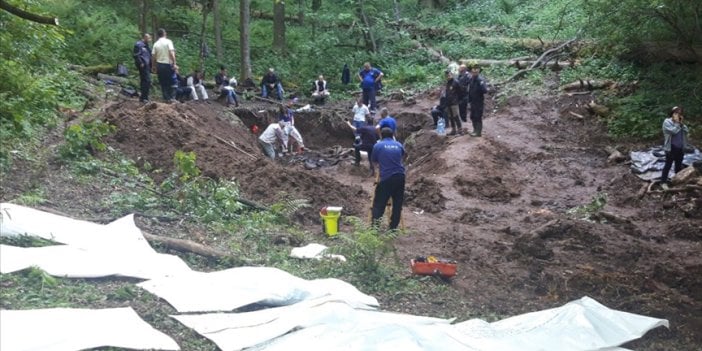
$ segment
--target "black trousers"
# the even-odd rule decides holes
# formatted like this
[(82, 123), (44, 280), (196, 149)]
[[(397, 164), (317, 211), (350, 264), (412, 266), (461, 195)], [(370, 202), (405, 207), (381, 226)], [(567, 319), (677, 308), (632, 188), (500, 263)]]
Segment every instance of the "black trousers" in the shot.
[(174, 90), (172, 86), (173, 82), (173, 69), (171, 65), (162, 63), (157, 63), (157, 73), (160, 85), (162, 92), (163, 100), (168, 101), (174, 99)]
[(376, 185), (372, 211), (372, 219), (374, 224), (382, 217), (385, 210), (388, 199), (392, 198), (392, 211), (389, 229), (396, 229), (399, 225), (404, 198), (405, 180), (405, 174), (396, 174), (385, 180), (380, 182)]
[(484, 107), (484, 103), (471, 102), (470, 117), (472, 124), (474, 132), (480, 134), (482, 131), (482, 120)]
[(668, 176), (672, 165), (675, 164), (675, 168), (674, 168), (676, 175), (682, 168), (682, 163), (684, 155), (684, 149), (676, 147), (671, 145), (671, 150), (666, 153), (665, 165), (662, 171), (661, 181), (664, 182), (668, 181)]
[(365, 151), (367, 152), (369, 165), (371, 170), (375, 169), (374, 168), (371, 158), (373, 147), (367, 147), (362, 145), (360, 146), (354, 146), (355, 156), (355, 163), (359, 164), (361, 157), (361, 151)]
[(458, 106), (459, 106), (459, 115), (462, 122), (467, 122), (467, 108), (468, 102), (467, 98), (463, 98), (465, 99), (461, 99)]
[(151, 71), (150, 67), (139, 67), (140, 85), (140, 101), (148, 101), (150, 92), (151, 82), (151, 75), (150, 71)]

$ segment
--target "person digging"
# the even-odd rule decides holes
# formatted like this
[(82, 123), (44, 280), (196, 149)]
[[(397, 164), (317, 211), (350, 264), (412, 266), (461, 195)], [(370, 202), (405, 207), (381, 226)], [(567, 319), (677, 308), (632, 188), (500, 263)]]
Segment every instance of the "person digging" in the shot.
[(386, 205), (389, 199), (392, 199), (392, 211), (389, 228), (391, 230), (396, 230), (400, 222), (402, 207), (404, 199), (405, 179), (405, 168), (403, 164), (403, 158), (406, 154), (405, 150), (402, 144), (394, 140), (394, 134), (390, 128), (385, 127), (381, 129), (381, 134), (382, 140), (374, 145), (370, 159), (379, 168), (379, 180), (375, 189), (372, 207), (371, 216), (373, 225), (377, 226), (385, 211)]
[(354, 131), (355, 135), (354, 145), (355, 157), (354, 165), (357, 166), (360, 164), (361, 156), (361, 151), (367, 152), (370, 171), (371, 176), (375, 175), (375, 168), (371, 158), (374, 146), (377, 143), (378, 137), (376, 130), (373, 124), (373, 119), (367, 114), (365, 121), (365, 125), (356, 128), (348, 119), (346, 121), (347, 125)]

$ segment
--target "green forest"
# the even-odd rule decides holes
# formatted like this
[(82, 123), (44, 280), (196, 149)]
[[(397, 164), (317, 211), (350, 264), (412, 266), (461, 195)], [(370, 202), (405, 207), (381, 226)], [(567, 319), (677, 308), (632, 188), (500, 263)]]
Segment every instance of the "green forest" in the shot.
[[(690, 146), (702, 146), (702, 1), (665, 0), (0, 0), (0, 201), (103, 224), (131, 214), (149, 242), (159, 253), (175, 254), (195, 270), (207, 272), (245, 266), (278, 268), (304, 279), (338, 278), (377, 298), (383, 310), (465, 321), (476, 317), (491, 323), (513, 315), (555, 307), (588, 295), (608, 307), (671, 321), (671, 325), (619, 346), (640, 350), (695, 350), (702, 342), (702, 259), (699, 255), (702, 227), (702, 169), (698, 163), (674, 172), (682, 175), (670, 184), (633, 175), (630, 154), (663, 143), (662, 126), (674, 106), (683, 108)], [(305, 138), (305, 148), (270, 160), (263, 156), (257, 134), (282, 107), (281, 102), (262, 99), (258, 90), (238, 91), (241, 100), (233, 108), (211, 93), (211, 102), (164, 103), (156, 73), (151, 76), (151, 103), (121, 94), (127, 88), (139, 91), (140, 77), (133, 58), (134, 44), (148, 33), (155, 41), (161, 28), (173, 42), (181, 74), (201, 70), (209, 91), (221, 66), (241, 82), (251, 79), (257, 85), (271, 67), (281, 79), (287, 97), (298, 96), (295, 124)], [(137, 279), (115, 276), (76, 279), (53, 275), (34, 265), (21, 271), (0, 274), (0, 306), (3, 310), (66, 307), (133, 307), (141, 318), (175, 339), (183, 350), (217, 350), (215, 343), (172, 319), (175, 309), (161, 298), (133, 284)], [(354, 133), (346, 125), (361, 91), (357, 74), (366, 62), (383, 71), (380, 101), (398, 121), (407, 172), (401, 230), (384, 230), (368, 223), (378, 179), (354, 155)], [(446, 70), (456, 71), (460, 65), (479, 66), (488, 86), (483, 137), (443, 135), (432, 124), (431, 112), (446, 84)], [(407, 262), (421, 256), (448, 258), (459, 266), (455, 278), (410, 273)], [(319, 241), (348, 261), (291, 259), (290, 249)], [(0, 236), (0, 244), (28, 248), (57, 245), (47, 238)], [(321, 206), (344, 206), (336, 237), (329, 236)], [(322, 74), (331, 94), (325, 105), (315, 105), (310, 95), (313, 83)], [(341, 81), (344, 65), (350, 69), (350, 83)], [(235, 312), (249, 312), (261, 306), (247, 306)], [(118, 66), (126, 67), (128, 74), (118, 77)]]
[[(0, 109), (3, 150), (19, 141), (34, 137), (43, 128), (56, 123), (57, 106), (81, 106), (79, 72), (70, 69), (71, 65), (89, 66), (125, 64), (134, 73), (130, 51), (142, 32), (154, 33), (157, 28), (166, 28), (177, 49), (178, 60), (185, 71), (204, 65), (206, 76), (211, 80), (221, 64), (243, 79), (249, 75), (257, 81), (269, 67), (275, 67), (290, 90), (306, 88), (319, 73), (327, 76), (333, 90), (343, 92), (354, 88), (341, 85), (340, 76), (343, 64), (347, 63), (354, 71), (367, 61), (383, 69), (388, 90), (422, 90), (439, 84), (445, 64), (426, 52), (429, 47), (452, 60), (469, 59), (507, 59), (538, 54), (558, 43), (574, 38), (583, 44), (577, 50), (563, 53), (561, 61), (578, 60), (579, 65), (560, 73), (561, 84), (581, 79), (610, 79), (622, 84), (636, 84), (629, 95), (608, 97), (610, 133), (619, 136), (650, 137), (658, 134), (657, 122), (673, 104), (685, 106), (691, 122), (698, 122), (701, 103), (699, 62), (702, 33), (700, 26), (700, 6), (684, 0), (638, 1), (526, 1), (511, 0), (489, 1), (262, 1), (77, 1), (6, 1), (4, 6), (58, 20), (59, 25), (37, 23), (6, 11), (0, 12), (2, 22), (0, 78), (3, 93)], [(507, 85), (505, 93), (533, 94), (541, 90), (543, 71), (533, 70), (520, 79), (526, 83)], [(249, 7), (247, 43), (250, 51), (250, 73), (242, 69), (241, 8)], [(515, 69), (496, 67), (485, 72), (494, 83), (513, 75)], [(207, 48), (205, 57), (201, 56), (203, 46)], [(3, 164), (9, 159), (4, 151)]]

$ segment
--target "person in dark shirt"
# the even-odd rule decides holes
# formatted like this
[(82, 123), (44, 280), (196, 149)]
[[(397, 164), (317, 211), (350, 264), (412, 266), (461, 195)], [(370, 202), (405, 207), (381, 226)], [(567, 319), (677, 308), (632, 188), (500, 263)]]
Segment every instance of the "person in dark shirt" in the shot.
[(687, 146), (687, 141), (688, 127), (684, 124), (683, 109), (677, 106), (671, 110), (668, 118), (665, 119), (662, 126), (662, 130), (664, 135), (664, 143), (663, 147), (666, 154), (665, 163), (661, 177), (661, 183), (665, 184), (669, 181), (668, 176), (673, 163), (675, 164), (675, 173), (678, 173), (682, 168), (682, 163), (684, 156), (684, 151)]
[(458, 81), (454, 79), (453, 74), (449, 69), (445, 71), (447, 81), (445, 86), (446, 106), (445, 113), (450, 123), (451, 129), (449, 135), (464, 134), (459, 114), (459, 100), (462, 94), (462, 89)]
[(358, 77), (361, 82), (362, 93), (364, 104), (369, 107), (371, 111), (376, 111), (378, 107), (376, 101), (376, 95), (377, 83), (382, 77), (384, 73), (376, 68), (371, 67), (370, 62), (365, 62), (363, 68), (358, 72)]
[(215, 81), (216, 85), (214, 91), (220, 94), (220, 97), (226, 97), (226, 106), (231, 106), (232, 104), (236, 107), (240, 106), (239, 105), (238, 99), (234, 89), (237, 84), (236, 78), (230, 78), (227, 71), (226, 67), (220, 65), (220, 71), (215, 77)]
[(262, 97), (267, 98), (272, 91), (276, 92), (278, 100), (283, 100), (284, 92), (279, 77), (275, 73), (274, 68), (269, 68), (268, 72), (264, 76), (261, 81)]
[(468, 97), (470, 105), (470, 118), (473, 126), (473, 130), (469, 135), (476, 137), (480, 137), (482, 132), (482, 126), (483, 128), (482, 120), (484, 108), (484, 96), (488, 91), (486, 82), (482, 75), (480, 75), (481, 69), (477, 66), (473, 66), (471, 69), (471, 78), (469, 84)]
[(390, 128), (381, 128), (381, 134), (382, 140), (374, 145), (371, 157), (372, 162), (378, 166), (379, 170), (379, 180), (376, 186), (374, 195), (372, 211), (372, 220), (376, 226), (385, 211), (387, 201), (392, 198), (392, 211), (389, 228), (391, 230), (397, 229), (400, 222), (402, 207), (404, 199), (405, 179), (405, 169), (403, 163), (403, 159), (405, 156), (405, 150), (402, 144), (394, 140), (394, 134)]
[(173, 90), (175, 93), (175, 99), (180, 102), (184, 102), (192, 93), (192, 88), (188, 86), (186, 78), (181, 76), (179, 72), (179, 68), (176, 67), (173, 72), (172, 79), (173, 83), (172, 84)]
[(370, 174), (371, 176), (375, 174), (375, 168), (371, 159), (373, 148), (376, 143), (377, 143), (378, 137), (375, 127), (373, 125), (373, 119), (368, 115), (365, 120), (365, 125), (356, 128), (350, 121), (346, 120), (347, 125), (353, 130), (356, 136), (354, 141), (355, 161), (356, 166), (360, 165), (361, 155), (361, 151), (367, 152), (369, 164)]
[(470, 81), (471, 76), (470, 75), (465, 64), (461, 64), (459, 67), (458, 81), (462, 88), (460, 96), (458, 105), (459, 109), (459, 114), (460, 118), (463, 123), (467, 123), (468, 99), (468, 93)]
[(135, 65), (139, 72), (140, 80), (140, 102), (148, 102), (150, 93), (151, 81), (151, 72), (152, 68), (151, 51), (149, 47), (149, 42), (151, 41), (151, 37), (148, 33), (144, 33), (142, 39), (136, 42), (133, 49), (133, 54)]
[(439, 104), (434, 106), (431, 110), (431, 114), (433, 121), (433, 127), (437, 128), (439, 118), (444, 118), (444, 122), (446, 117), (445, 113), (446, 109), (446, 98), (444, 93), (443, 92), (440, 98)]

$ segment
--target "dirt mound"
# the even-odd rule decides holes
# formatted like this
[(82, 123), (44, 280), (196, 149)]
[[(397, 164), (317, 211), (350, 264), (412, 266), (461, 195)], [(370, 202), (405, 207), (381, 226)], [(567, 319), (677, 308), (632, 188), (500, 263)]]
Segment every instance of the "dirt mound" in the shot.
[(481, 179), (477, 179), (475, 177), (462, 176), (454, 179), (454, 184), (456, 189), (460, 194), (467, 198), (476, 197), (495, 202), (508, 202), (513, 198), (519, 196), (519, 191), (507, 181), (505, 181), (500, 177)]
[(430, 213), (438, 213), (445, 209), (446, 198), (442, 195), (440, 185), (435, 181), (425, 177), (421, 177), (405, 188), (406, 203)]
[[(332, 204), (343, 204), (350, 214), (359, 214), (360, 206), (354, 199), (365, 193), (360, 187), (341, 184), (321, 174), (305, 170), (302, 164), (287, 168), (278, 161), (272, 161), (264, 157), (257, 144), (257, 138), (235, 113), (247, 116), (248, 125), (253, 125), (253, 117), (257, 123), (265, 123), (268, 112), (256, 113), (228, 109), (216, 104), (170, 104), (153, 103), (142, 105), (133, 101), (120, 101), (105, 108), (105, 119), (116, 127), (116, 132), (109, 143), (143, 165), (149, 164), (151, 169), (161, 171), (152, 173), (157, 180), (173, 171), (173, 156), (176, 150), (193, 151), (197, 155), (196, 164), (202, 171), (203, 175), (218, 179), (236, 179), (245, 197), (268, 204), (273, 203), (284, 195), (311, 200), (312, 208), (305, 210), (307, 219), (318, 221), (317, 209)], [(307, 130), (301, 130), (304, 136)]]

